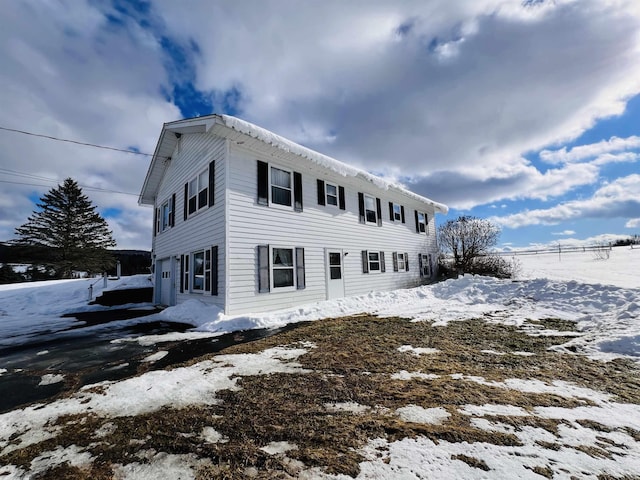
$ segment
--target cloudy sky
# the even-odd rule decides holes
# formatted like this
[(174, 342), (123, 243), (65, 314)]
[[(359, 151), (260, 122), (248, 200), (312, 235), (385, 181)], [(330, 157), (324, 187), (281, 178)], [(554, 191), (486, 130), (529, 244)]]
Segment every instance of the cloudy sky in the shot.
[(534, 244), (590, 242), (640, 233), (640, 3), (636, 0), (387, 0), (257, 0), (121, 1), (99, 0), (5, 0), (0, 21), (0, 240), (9, 240), (32, 211), (38, 198), (69, 175), (77, 180), (110, 223), (119, 248), (151, 248), (151, 209), (137, 206), (137, 198), (150, 160), (147, 156), (90, 147), (3, 130), (12, 129), (144, 153), (153, 152), (163, 122), (212, 113), (236, 115), (335, 158), (397, 180), (415, 192), (451, 206), (450, 214), (436, 219), (440, 223), (464, 213), (491, 219), (502, 227), (501, 245), (524, 247)]

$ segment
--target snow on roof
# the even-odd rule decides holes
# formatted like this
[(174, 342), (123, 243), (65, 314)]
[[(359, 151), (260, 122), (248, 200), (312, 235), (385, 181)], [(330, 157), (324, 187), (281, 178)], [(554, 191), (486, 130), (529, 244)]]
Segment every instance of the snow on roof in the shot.
[(322, 167), (346, 177), (360, 177), (370, 182), (379, 188), (385, 190), (394, 189), (418, 201), (432, 205), (437, 211), (444, 214), (448, 212), (447, 206), (412, 192), (401, 185), (369, 173), (364, 170), (348, 165), (333, 158), (310, 149), (246, 121), (229, 115), (218, 115), (225, 126), (287, 152), (303, 157)]

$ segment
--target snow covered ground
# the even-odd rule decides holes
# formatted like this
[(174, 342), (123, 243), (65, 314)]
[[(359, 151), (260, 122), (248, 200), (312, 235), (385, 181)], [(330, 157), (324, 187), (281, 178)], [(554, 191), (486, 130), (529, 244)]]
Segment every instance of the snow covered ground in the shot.
[[(614, 248), (610, 260), (594, 260), (590, 254), (565, 254), (559, 263), (556, 255), (517, 257), (523, 263), (520, 277), (517, 281), (468, 276), (420, 288), (376, 293), (307, 305), (265, 314), (226, 316), (216, 309), (193, 300), (159, 313), (160, 318), (193, 323), (199, 332), (208, 333), (262, 327), (274, 327), (293, 322), (349, 315), (364, 312), (380, 316), (398, 316), (439, 325), (474, 318), (526, 328), (534, 336), (560, 333), (532, 328), (527, 320), (554, 318), (576, 321), (581, 334), (567, 337), (567, 343), (556, 349), (582, 353), (604, 361), (620, 356), (640, 361), (640, 267), (640, 249)], [(520, 446), (439, 442), (420, 437), (397, 440), (372, 439), (363, 450), (360, 479), (410, 478), (542, 478), (535, 468), (545, 464), (557, 478), (595, 478), (603, 474), (640, 478), (640, 443), (627, 428), (640, 433), (640, 406), (616, 402), (609, 394), (563, 382), (546, 383), (518, 377), (497, 383), (460, 374), (451, 376), (451, 382), (475, 382), (501, 389), (537, 393), (547, 393), (580, 401), (577, 408), (541, 407), (526, 410), (515, 406), (487, 404), (465, 405), (457, 412), (469, 416), (474, 427), (490, 431), (514, 433), (521, 442)], [(299, 348), (275, 348), (256, 354), (218, 356), (213, 360), (171, 370), (152, 372), (120, 382), (104, 382), (99, 389), (86, 388), (71, 397), (2, 414), (0, 418), (0, 456), (56, 436), (59, 429), (54, 420), (64, 415), (83, 413), (90, 407), (95, 414), (110, 417), (141, 414), (167, 406), (203, 405), (215, 400), (216, 391), (237, 387), (238, 376), (285, 372), (304, 372), (296, 360), (314, 345)], [(71, 310), (86, 309), (87, 280), (0, 287), (0, 335), (41, 328), (43, 322), (67, 322), (56, 317)], [(149, 457), (119, 468), (119, 478), (136, 479), (156, 478), (159, 471), (168, 478), (194, 478), (194, 468), (203, 462), (190, 457), (152, 452)], [(0, 475), (13, 479), (29, 478), (57, 464), (85, 465), (91, 461), (89, 453), (74, 446), (52, 450), (34, 460), (29, 470), (14, 466), (0, 467)], [(446, 426), (449, 413), (442, 409), (427, 409), (409, 404), (395, 412), (402, 420), (419, 423), (438, 422)], [(519, 415), (539, 419), (563, 419), (565, 423), (554, 433), (534, 426), (518, 429), (494, 419), (496, 415)], [(408, 381), (437, 381), (437, 376), (403, 371), (391, 377)], [(575, 445), (601, 449), (606, 443), (611, 456), (598, 457), (575, 449)], [(455, 459), (464, 455), (480, 459), (491, 469), (486, 472)], [(302, 470), (299, 478), (350, 478), (328, 475), (317, 469)], [(408, 345), (397, 345), (408, 355), (439, 355)], [(223, 441), (210, 426), (198, 433), (206, 441)], [(597, 433), (583, 422), (591, 420), (604, 426)], [(558, 445), (557, 449), (542, 448), (542, 444)], [(494, 352), (503, 356), (522, 352)], [(353, 405), (354, 411), (368, 406)], [(144, 277), (129, 281), (144, 282)]]

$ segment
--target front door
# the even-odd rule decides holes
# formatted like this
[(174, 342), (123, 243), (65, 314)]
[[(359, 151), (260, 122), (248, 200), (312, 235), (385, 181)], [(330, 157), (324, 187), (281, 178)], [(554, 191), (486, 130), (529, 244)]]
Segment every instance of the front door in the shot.
[(162, 261), (161, 274), (161, 296), (160, 303), (163, 305), (171, 305), (171, 288), (173, 280), (172, 278), (171, 259), (169, 258)]
[(342, 250), (327, 250), (326, 255), (327, 288), (327, 299), (338, 298), (344, 297), (344, 279), (343, 256)]

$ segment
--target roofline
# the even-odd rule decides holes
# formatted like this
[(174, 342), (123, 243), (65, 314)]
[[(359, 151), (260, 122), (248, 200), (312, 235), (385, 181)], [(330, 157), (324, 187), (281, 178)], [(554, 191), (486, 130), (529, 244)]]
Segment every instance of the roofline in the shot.
[(152, 173), (158, 168), (158, 161), (165, 159), (160, 157), (160, 151), (162, 146), (167, 139), (167, 132), (179, 133), (206, 133), (218, 125), (226, 128), (217, 129), (216, 134), (223, 136), (228, 136), (227, 129), (243, 134), (286, 152), (300, 156), (326, 168), (337, 167), (333, 169), (346, 177), (351, 176), (360, 178), (373, 184), (382, 189), (391, 189), (420, 202), (432, 205), (437, 212), (444, 214), (448, 213), (448, 206), (417, 194), (398, 184), (392, 182), (363, 170), (352, 166), (321, 153), (303, 146), (292, 141), (251, 123), (233, 116), (213, 114), (202, 117), (197, 117), (164, 123), (156, 148), (139, 197), (139, 204), (152, 205), (153, 202), (148, 195)]

